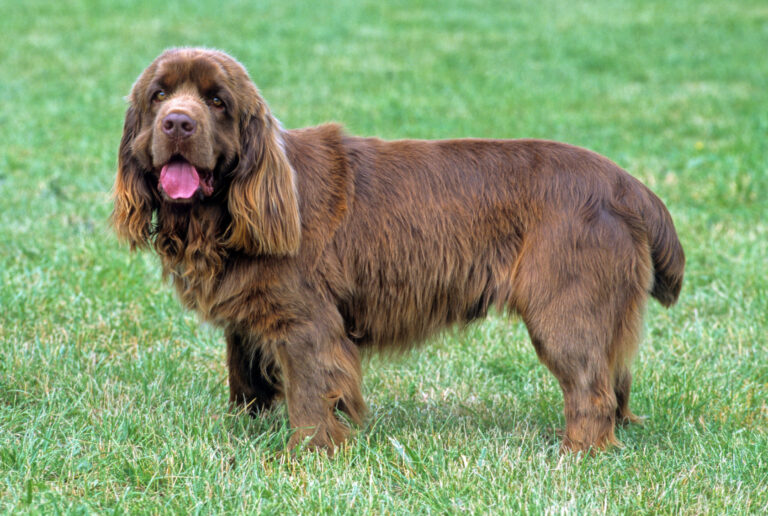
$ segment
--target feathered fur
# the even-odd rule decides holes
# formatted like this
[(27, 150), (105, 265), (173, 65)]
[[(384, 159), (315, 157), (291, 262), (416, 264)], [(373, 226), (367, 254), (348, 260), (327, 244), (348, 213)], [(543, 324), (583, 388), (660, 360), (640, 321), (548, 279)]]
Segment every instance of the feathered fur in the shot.
[[(333, 449), (349, 432), (334, 412), (339, 408), (359, 423), (365, 411), (361, 393), (360, 351), (366, 349), (404, 349), (452, 323), (467, 323), (485, 315), (491, 307), (522, 315), (537, 353), (558, 379), (565, 397), (565, 448), (582, 450), (614, 443), (614, 422), (634, 419), (628, 405), (631, 380), (629, 364), (638, 342), (644, 305), (649, 293), (668, 306), (677, 299), (682, 284), (684, 256), (667, 209), (646, 187), (607, 159), (586, 150), (560, 143), (532, 140), (386, 141), (348, 136), (335, 124), (297, 130), (282, 130), (241, 65), (222, 52), (176, 48), (163, 54), (140, 75), (132, 90), (120, 150), (112, 219), (118, 235), (133, 247), (153, 246), (185, 305), (226, 331), (231, 403), (245, 403), (256, 413), (284, 396), (294, 434), (292, 445), (308, 438), (311, 445)], [(162, 166), (180, 156), (194, 166), (213, 191), (179, 202), (168, 197), (158, 179)], [(162, 124), (169, 113), (180, 113), (196, 121), (197, 131), (187, 139), (166, 136)]]

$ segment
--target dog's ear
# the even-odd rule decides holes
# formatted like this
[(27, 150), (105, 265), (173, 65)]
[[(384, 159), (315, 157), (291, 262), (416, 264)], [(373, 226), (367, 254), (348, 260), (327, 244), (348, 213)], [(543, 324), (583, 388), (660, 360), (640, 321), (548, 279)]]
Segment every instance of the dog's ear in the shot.
[(263, 254), (279, 256), (294, 255), (298, 252), (301, 234), (296, 175), (285, 153), (279, 122), (271, 115), (267, 106), (260, 101), (251, 113), (241, 119), (241, 134), (239, 162), (234, 172), (228, 195), (228, 206), (232, 221), (229, 228), (226, 245), (253, 255)]
[(130, 243), (131, 249), (147, 247), (149, 242), (154, 204), (153, 196), (147, 181), (147, 175), (133, 153), (132, 144), (140, 128), (140, 119), (135, 107), (131, 104), (126, 113), (123, 134), (119, 149), (118, 164), (118, 170), (113, 190), (114, 207), (111, 217), (111, 221), (119, 238)]

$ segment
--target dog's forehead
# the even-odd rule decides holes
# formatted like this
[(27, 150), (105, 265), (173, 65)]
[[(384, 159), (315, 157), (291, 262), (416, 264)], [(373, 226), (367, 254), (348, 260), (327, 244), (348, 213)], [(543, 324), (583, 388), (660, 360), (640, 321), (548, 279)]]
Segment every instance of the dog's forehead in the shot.
[(181, 88), (194, 87), (202, 96), (227, 90), (231, 95), (236, 94), (231, 107), (235, 109), (244, 109), (249, 111), (255, 107), (248, 99), (258, 99), (258, 91), (251, 80), (245, 67), (232, 57), (221, 51), (196, 48), (173, 48), (165, 51), (150, 64), (133, 85), (130, 97), (131, 102), (145, 109), (149, 106), (148, 95), (152, 95), (154, 91), (161, 89), (171, 92)]
[(210, 55), (202, 54), (174, 53), (159, 60), (155, 76), (155, 80), (167, 88), (173, 88), (186, 83), (194, 84), (202, 91), (210, 90), (223, 83), (232, 82), (231, 72), (225, 69), (218, 59), (213, 59)]

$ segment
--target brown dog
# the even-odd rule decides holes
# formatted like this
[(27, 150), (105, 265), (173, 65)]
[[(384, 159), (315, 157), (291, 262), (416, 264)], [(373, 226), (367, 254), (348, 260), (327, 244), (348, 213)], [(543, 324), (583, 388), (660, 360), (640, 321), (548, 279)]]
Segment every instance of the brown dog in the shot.
[(337, 408), (359, 423), (365, 409), (361, 393), (360, 350), (375, 348), (404, 348), (453, 323), (463, 324), (484, 316), (491, 307), (521, 314), (539, 357), (558, 379), (564, 393), (566, 425), (563, 448), (583, 451), (615, 443), (614, 422), (634, 419), (628, 405), (631, 380), (628, 366), (637, 346), (645, 301), (649, 293), (666, 306), (676, 302), (683, 280), (684, 256), (667, 209), (652, 192), (605, 157), (566, 144), (531, 140), (384, 141), (346, 135), (337, 124), (283, 131), (242, 66), (223, 52), (195, 49), (176, 49), (163, 52), (139, 77), (132, 90), (120, 149), (112, 218), (117, 234), (135, 247), (154, 246), (185, 305), (226, 332), (230, 401), (258, 413), (284, 395), (294, 433), (291, 445), (304, 441), (331, 451), (349, 432), (335, 414)]

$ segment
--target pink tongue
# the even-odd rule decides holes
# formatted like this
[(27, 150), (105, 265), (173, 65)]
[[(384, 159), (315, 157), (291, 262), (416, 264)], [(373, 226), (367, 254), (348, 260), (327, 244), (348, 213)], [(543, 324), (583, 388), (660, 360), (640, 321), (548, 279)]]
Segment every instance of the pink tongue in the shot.
[(173, 199), (186, 198), (190, 198), (197, 190), (200, 184), (200, 178), (194, 166), (184, 161), (175, 161), (165, 165), (161, 171), (160, 178), (160, 182), (167, 195)]

